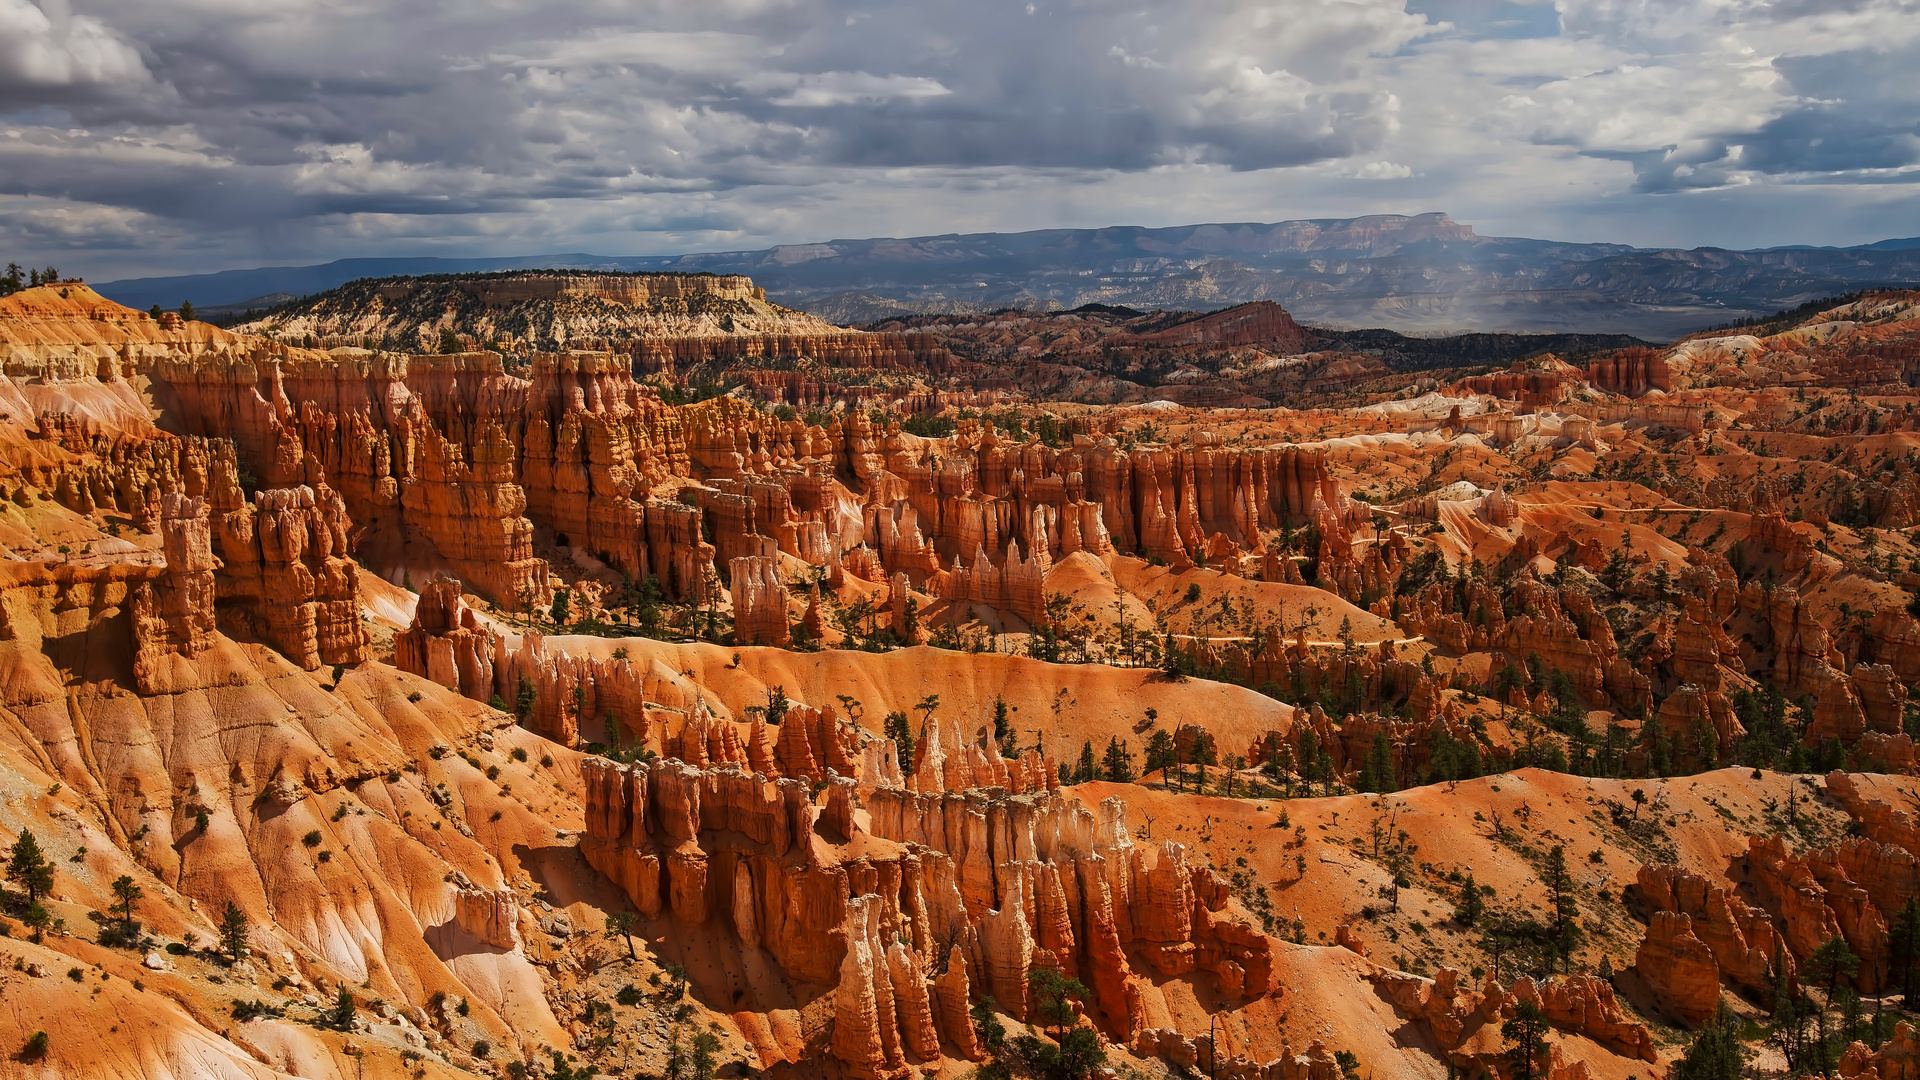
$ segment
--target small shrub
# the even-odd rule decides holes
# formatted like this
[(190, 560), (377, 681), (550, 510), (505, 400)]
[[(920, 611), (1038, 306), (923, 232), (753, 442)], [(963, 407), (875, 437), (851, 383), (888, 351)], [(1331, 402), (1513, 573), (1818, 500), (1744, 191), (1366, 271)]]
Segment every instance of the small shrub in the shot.
[(19, 1053), (18, 1058), (24, 1062), (31, 1062), (43, 1059), (49, 1051), (50, 1041), (49, 1037), (45, 1031), (41, 1030), (33, 1033), (26, 1041)]
[(182, 956), (187, 955), (189, 951), (188, 947), (184, 944), (176, 942), (166, 944), (165, 950), (169, 955)]
[(324, 863), (330, 862), (332, 855), (332, 851), (322, 851), (318, 853), (317, 858), (319, 862)]
[(485, 775), (489, 780), (497, 780), (500, 774), (500, 768), (497, 765), (486, 768)]
[(510, 758), (517, 762), (524, 762), (528, 760), (528, 755), (525, 749), (517, 747), (510, 752)]
[(76, 967), (72, 967), (66, 974), (69, 979), (78, 983), (83, 982), (85, 977), (83, 969)]
[(233, 1019), (243, 1022), (261, 1018), (276, 1017), (283, 1015), (282, 1009), (265, 1002), (254, 1000), (236, 1000), (232, 1006)]
[(321, 833), (318, 829), (310, 831), (302, 837), (302, 843), (309, 848), (315, 848), (322, 842), (323, 838)]
[(407, 701), (410, 703), (419, 703), (424, 697), (420, 691), (410, 691), (407, 695)]
[(480, 1059), (485, 1059), (489, 1057), (491, 1049), (489, 1042), (482, 1040), (474, 1043), (471, 1052), (474, 1057)]
[(540, 766), (544, 768), (551, 768), (554, 763), (552, 756), (544, 753), (539, 762)]

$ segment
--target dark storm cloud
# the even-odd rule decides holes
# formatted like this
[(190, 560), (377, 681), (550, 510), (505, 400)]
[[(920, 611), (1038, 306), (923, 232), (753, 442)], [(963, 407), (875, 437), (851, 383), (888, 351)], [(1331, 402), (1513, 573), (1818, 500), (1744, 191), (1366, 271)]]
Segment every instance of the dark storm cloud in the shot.
[(0, 244), (15, 249), (99, 248), (298, 253), (595, 243), (624, 250), (924, 231), (1146, 218), (1162, 223), (1439, 208), (1550, 220), (1574, 197), (1669, 193), (1782, 180), (1859, 185), (1914, 164), (1914, 0), (1672, 0), (1342, 0), (936, 0), (912, 5), (859, 0), (349, 0), (0, 0)]
[[(31, 0), (0, 0), (0, 11), (48, 23), (39, 43), (0, 60), (0, 79), (38, 79), (40, 104), (85, 86), (91, 97), (63, 99), (84, 134), (0, 144), (0, 191), (76, 199), (226, 225), (293, 214), (460, 214), (511, 208), (528, 200), (607, 198), (632, 193), (811, 181), (815, 169), (942, 166), (1133, 170), (1195, 162), (1260, 169), (1340, 158), (1373, 148), (1391, 127), (1392, 95), (1359, 82), (1356, 64), (1404, 45), (1423, 25), (1401, 13), (1346, 4), (1281, 20), (1270, 8), (1222, 4), (1103, 5), (778, 3), (610, 5), (596, 3), (443, 5), (397, 0), (322, 11), (304, 4), (245, 5), (98, 1), (91, 16), (65, 18), (63, 31)], [(138, 132), (158, 159), (128, 152), (103, 170), (104, 143)]]

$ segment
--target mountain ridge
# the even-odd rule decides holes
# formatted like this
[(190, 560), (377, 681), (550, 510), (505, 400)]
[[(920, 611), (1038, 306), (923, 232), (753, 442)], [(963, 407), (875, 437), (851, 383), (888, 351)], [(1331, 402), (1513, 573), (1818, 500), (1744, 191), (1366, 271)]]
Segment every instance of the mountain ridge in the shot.
[(1208, 223), (1167, 227), (1123, 226), (827, 241), (739, 251), (620, 257), (577, 252), (518, 257), (355, 259), (323, 264), (108, 282), (98, 287), (104, 294), (136, 307), (192, 301), (201, 311), (267, 306), (367, 277), (543, 268), (748, 274), (767, 289), (771, 300), (845, 325), (913, 314), (985, 312), (1005, 308), (1060, 310), (1098, 303), (1144, 308), (1218, 309), (1256, 300), (1275, 300), (1307, 323), (1335, 328), (1381, 327), (1414, 334), (1461, 332), (1612, 332), (1665, 340), (1740, 318), (1768, 315), (1820, 296), (1920, 281), (1920, 244), (1894, 239), (1846, 248), (1682, 249), (1485, 236), (1441, 213), (1247, 223)]

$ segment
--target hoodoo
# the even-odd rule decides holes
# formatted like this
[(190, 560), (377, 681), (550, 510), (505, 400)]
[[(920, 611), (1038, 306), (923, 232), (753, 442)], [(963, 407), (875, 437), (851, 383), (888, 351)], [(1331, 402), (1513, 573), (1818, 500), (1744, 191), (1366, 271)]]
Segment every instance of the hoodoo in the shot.
[[(16, 982), (0, 1045), (31, 1046), (54, 1075), (494, 1075), (1125, 1076), (1192, 1069), (1242, 1080), (1512, 1073), (1522, 1051), (1545, 1077), (1644, 1075), (1722, 1037), (1730, 1001), (1800, 1054), (1834, 1031), (1828, 1073), (1886, 1079), (1912, 1072), (1913, 1032), (1898, 1016), (1920, 973), (1913, 684), (1920, 675), (1913, 406), (1896, 358), (1920, 325), (1913, 293), (1857, 296), (1767, 333), (1435, 374), (1337, 357), (1274, 303), (1186, 318), (1111, 310), (1042, 319), (1015, 312), (870, 332), (779, 308), (745, 277), (523, 272), (361, 282), (233, 329), (126, 309), (65, 280), (0, 296), (0, 660), (9, 881), (0, 919)], [(1264, 383), (1287, 407), (1131, 397), (1104, 379), (1208, 358), (1312, 377)], [(1006, 376), (1006, 354), (1051, 374)], [(99, 1015), (142, 1038), (101, 1038)]]

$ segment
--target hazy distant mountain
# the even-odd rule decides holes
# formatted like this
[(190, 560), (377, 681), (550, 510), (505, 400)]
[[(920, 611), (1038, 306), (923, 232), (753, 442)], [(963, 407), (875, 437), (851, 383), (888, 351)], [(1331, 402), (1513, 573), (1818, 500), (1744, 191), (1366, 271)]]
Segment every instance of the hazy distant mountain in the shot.
[(1920, 239), (1888, 240), (1853, 248), (1651, 249), (1482, 236), (1438, 213), (1255, 224), (1207, 224), (1154, 229), (1130, 227), (834, 241), (753, 251), (641, 257), (565, 254), (504, 259), (355, 259), (320, 265), (114, 282), (96, 286), (106, 296), (140, 307), (192, 300), (197, 307), (267, 306), (285, 297), (312, 294), (360, 277), (535, 268), (702, 271), (751, 275), (776, 302), (848, 324), (916, 313), (977, 312), (1005, 308), (1066, 309), (1094, 302), (1142, 308), (1213, 309), (1260, 299), (1278, 301), (1303, 322), (1336, 327), (1384, 327), (1412, 333), (1477, 330), (1628, 333), (1660, 339), (1862, 287), (1920, 283)]

